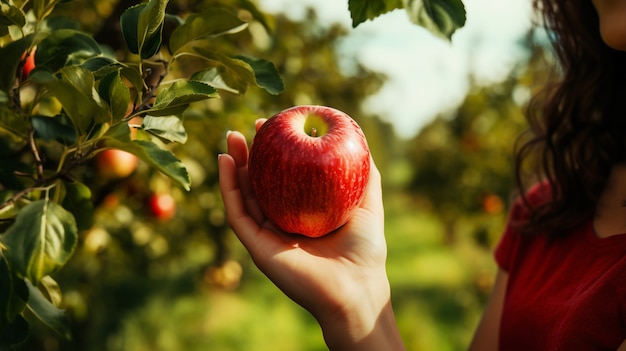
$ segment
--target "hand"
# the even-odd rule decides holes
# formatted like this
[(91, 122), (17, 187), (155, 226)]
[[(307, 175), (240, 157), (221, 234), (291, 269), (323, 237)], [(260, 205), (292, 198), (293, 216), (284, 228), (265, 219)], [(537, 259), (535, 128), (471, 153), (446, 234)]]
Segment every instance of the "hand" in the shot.
[[(380, 174), (372, 160), (370, 177), (364, 200), (350, 221), (334, 232), (321, 238), (312, 238), (281, 232), (263, 215), (256, 202), (250, 183), (247, 170), (248, 150), (245, 138), (240, 132), (230, 132), (227, 137), (228, 153), (218, 157), (220, 188), (225, 206), (227, 221), (250, 254), (258, 268), (282, 290), (286, 295), (312, 313), (321, 325), (329, 345), (335, 342), (330, 334), (334, 333), (353, 340), (340, 340), (350, 342), (362, 341), (372, 333), (381, 316), (391, 314), (391, 321), (395, 330), (395, 321), (390, 306), (390, 289), (385, 269), (386, 249)], [(256, 125), (257, 130), (265, 120), (258, 120)], [(345, 330), (335, 330), (338, 326)]]

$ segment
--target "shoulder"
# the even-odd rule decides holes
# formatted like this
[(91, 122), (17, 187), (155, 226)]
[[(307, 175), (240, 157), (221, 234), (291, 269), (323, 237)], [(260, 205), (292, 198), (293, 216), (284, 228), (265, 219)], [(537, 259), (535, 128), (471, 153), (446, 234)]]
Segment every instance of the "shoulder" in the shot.
[(533, 184), (525, 193), (516, 198), (511, 207), (509, 222), (516, 223), (526, 221), (531, 216), (532, 211), (550, 202), (553, 196), (552, 188), (548, 181), (542, 181)]
[[(539, 182), (532, 185), (526, 193), (517, 197), (513, 202), (509, 212), (509, 216), (502, 235), (496, 247), (494, 252), (496, 260), (501, 268), (508, 272), (510, 269), (517, 252), (530, 249), (530, 243), (534, 242), (535, 235), (524, 235), (524, 226), (529, 219), (534, 209), (550, 201), (552, 196), (552, 192), (548, 182)], [(526, 243), (522, 245), (522, 241)]]

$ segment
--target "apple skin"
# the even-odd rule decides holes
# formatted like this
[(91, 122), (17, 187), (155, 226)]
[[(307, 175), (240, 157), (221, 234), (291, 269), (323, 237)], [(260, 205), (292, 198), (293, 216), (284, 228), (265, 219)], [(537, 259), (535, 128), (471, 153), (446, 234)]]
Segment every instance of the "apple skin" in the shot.
[(22, 68), (22, 80), (26, 80), (30, 74), (30, 73), (35, 67), (35, 55), (36, 47), (34, 47), (27, 56), (26, 52), (24, 55), (25, 57), (24, 64)]
[(504, 204), (502, 200), (498, 195), (494, 194), (488, 194), (483, 198), (482, 205), (485, 212), (492, 215), (499, 214), (503, 212), (504, 208)]
[(157, 219), (161, 221), (165, 221), (169, 220), (173, 218), (176, 212), (176, 201), (170, 194), (164, 193), (162, 194), (155, 194), (151, 195), (148, 199), (148, 204), (150, 211)]
[(107, 149), (96, 155), (96, 165), (100, 176), (107, 179), (119, 179), (127, 177), (133, 173), (137, 167), (138, 163), (138, 158), (134, 155), (125, 151), (114, 149)]
[[(370, 166), (370, 153), (366, 138), (358, 124), (344, 112), (325, 106), (303, 105), (290, 108), (278, 113), (267, 120), (257, 132), (251, 145), (248, 168), (251, 185), (258, 204), (264, 215), (280, 229), (288, 233), (300, 234), (309, 237), (319, 237), (329, 234), (347, 222), (356, 208), (362, 201), (369, 178)], [(309, 135), (314, 127), (318, 131), (316, 136)]]

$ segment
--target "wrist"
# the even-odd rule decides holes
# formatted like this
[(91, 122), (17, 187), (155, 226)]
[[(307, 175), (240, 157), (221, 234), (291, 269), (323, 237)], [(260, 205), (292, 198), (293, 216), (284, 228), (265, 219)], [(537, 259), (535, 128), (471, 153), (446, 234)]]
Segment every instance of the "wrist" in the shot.
[(387, 350), (391, 351), (404, 350), (391, 302), (389, 283), (385, 275), (383, 280), (375, 280), (376, 284), (369, 289), (363, 285), (359, 287), (358, 291), (353, 292), (352, 297), (341, 306), (335, 312), (316, 317), (321, 327), (326, 342), (330, 350), (334, 351), (349, 350), (365, 351), (370, 350)]

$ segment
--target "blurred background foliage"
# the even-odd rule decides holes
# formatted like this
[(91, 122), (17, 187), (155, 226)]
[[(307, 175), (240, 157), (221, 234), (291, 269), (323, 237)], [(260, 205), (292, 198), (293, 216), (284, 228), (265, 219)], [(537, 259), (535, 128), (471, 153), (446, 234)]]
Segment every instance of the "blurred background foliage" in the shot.
[[(391, 124), (360, 109), (361, 102), (378, 90), (386, 77), (357, 66), (349, 76), (340, 70), (335, 45), (349, 30), (338, 26), (322, 26), (312, 9), (304, 20), (298, 23), (281, 16), (253, 16), (245, 8), (246, 0), (172, 0), (167, 12), (182, 15), (214, 4), (231, 9), (245, 19), (262, 18), (251, 22), (248, 30), (213, 42), (223, 52), (236, 51), (273, 61), (285, 82), (285, 92), (275, 96), (255, 87), (242, 96), (222, 93), (220, 98), (193, 105), (183, 121), (190, 136), (185, 145), (171, 145), (189, 170), (193, 185), (189, 193), (171, 184), (169, 180), (140, 163), (132, 175), (115, 181), (101, 177), (95, 163), (85, 169), (85, 182), (93, 189), (96, 214), (94, 227), (81, 234), (81, 244), (67, 266), (54, 276), (64, 293), (63, 306), (72, 320), (73, 340), (64, 341), (45, 328), (35, 326), (31, 337), (19, 350), (169, 351), (220, 350), (293, 351), (326, 349), (317, 324), (306, 312), (289, 300), (258, 271), (226, 224), (217, 183), (216, 156), (225, 150), (225, 135), (228, 130), (239, 130), (252, 139), (254, 121), (296, 104), (319, 104), (333, 106), (353, 116), (364, 129), (377, 164), (383, 175), (386, 215), (386, 232), (389, 249), (388, 269), (398, 322), (408, 350), (465, 350), (480, 316), (496, 270), (491, 254), (502, 230), (513, 189), (512, 154), (515, 137), (524, 129), (523, 109), (537, 82), (545, 81), (548, 53), (528, 35), (528, 55), (505, 81), (487, 86), (474, 86), (459, 108), (438, 116), (410, 140), (397, 138)], [(121, 58), (125, 56), (117, 18), (134, 1), (82, 0), (58, 6), (58, 15), (72, 17)], [(159, 192), (173, 195), (177, 207), (173, 219), (161, 220), (149, 211), (148, 199)]]

